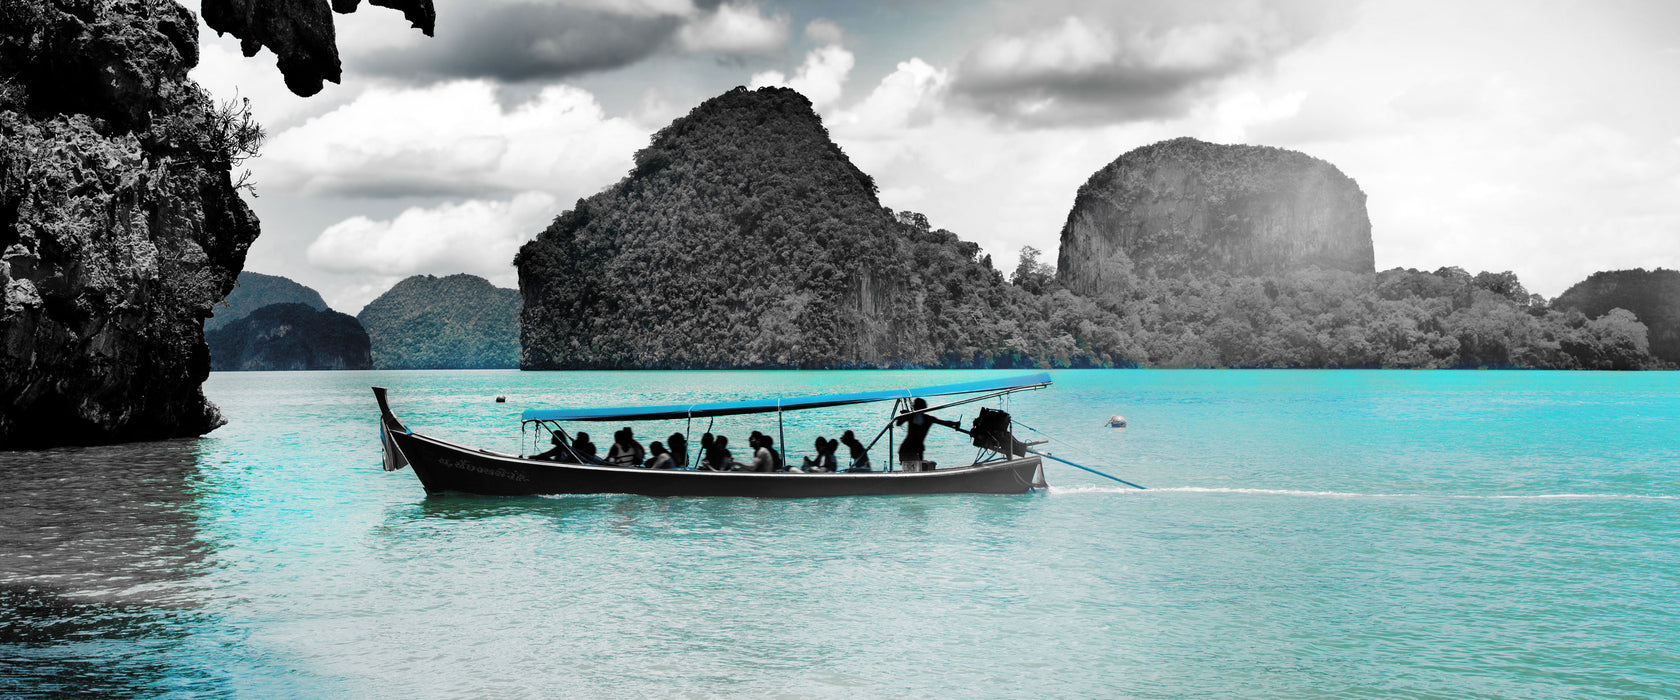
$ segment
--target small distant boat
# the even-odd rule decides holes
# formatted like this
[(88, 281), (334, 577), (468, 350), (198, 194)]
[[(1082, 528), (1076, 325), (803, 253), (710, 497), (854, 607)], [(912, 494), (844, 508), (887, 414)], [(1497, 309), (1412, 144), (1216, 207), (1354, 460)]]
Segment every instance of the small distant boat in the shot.
[(1123, 416), (1116, 414), (1107, 419), (1104, 426), (1112, 428), (1123, 428), (1127, 427), (1127, 421)]
[[(960, 466), (908, 471), (883, 471), (820, 473), (655, 469), (612, 465), (570, 456), (558, 462), (473, 448), (417, 433), (405, 426), (392, 412), (384, 387), (372, 387), (380, 410), (385, 469), (390, 472), (410, 465), (428, 493), (457, 492), (490, 495), (527, 495), (616, 493), (655, 496), (732, 496), (789, 498), (870, 495), (965, 493), (1016, 494), (1047, 487), (1040, 458), (1014, 437), (1010, 415), (1004, 411), (983, 408), (967, 433), (978, 450), (974, 462)], [(611, 408), (526, 409), (521, 423), (548, 430), (563, 444), (571, 444), (562, 424), (575, 421), (620, 422), (705, 418), (775, 412), (797, 411), (876, 402), (893, 402), (887, 423), (875, 440), (887, 435), (887, 454), (891, 454), (895, 419), (1050, 386), (1049, 374), (1037, 374), (909, 389), (697, 404)], [(920, 410), (909, 409), (913, 398), (962, 397)]]

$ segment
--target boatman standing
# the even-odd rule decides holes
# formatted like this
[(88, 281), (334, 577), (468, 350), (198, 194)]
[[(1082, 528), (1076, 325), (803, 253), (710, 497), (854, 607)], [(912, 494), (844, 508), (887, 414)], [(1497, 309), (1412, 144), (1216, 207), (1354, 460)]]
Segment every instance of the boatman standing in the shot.
[(900, 462), (906, 464), (906, 470), (920, 470), (925, 450), (925, 439), (932, 425), (936, 423), (960, 430), (960, 422), (956, 422), (939, 419), (926, 412), (927, 404), (923, 398), (915, 398), (912, 403), (912, 410), (896, 418), (894, 422), (905, 426), (905, 437), (898, 450)]

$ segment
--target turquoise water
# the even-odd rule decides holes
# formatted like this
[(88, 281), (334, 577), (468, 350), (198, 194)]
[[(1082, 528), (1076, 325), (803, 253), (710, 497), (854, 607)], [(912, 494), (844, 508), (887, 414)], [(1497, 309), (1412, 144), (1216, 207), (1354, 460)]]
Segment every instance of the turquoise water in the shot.
[[(1151, 487), (1141, 492), (1068, 467), (1049, 466), (1047, 494), (812, 500), (426, 497), (411, 471), (381, 472), (370, 384), (391, 386), (394, 408), (414, 429), (498, 450), (521, 449), (516, 413), (527, 405), (662, 403), (940, 383), (1004, 372), (569, 373), (465, 372), (217, 373), (206, 388), (232, 422), (204, 439), (0, 456), (0, 696), (200, 697), (1083, 696), (1675, 697), (1680, 684), (1680, 373), (1094, 371), (1056, 373), (1052, 389), (1015, 396), (1012, 413), (1052, 437), (1051, 451)], [(796, 458), (815, 435), (879, 427), (881, 406), (804, 414), (782, 426)], [(776, 435), (774, 418), (742, 417), (715, 426), (738, 443), (754, 428)], [(973, 454), (947, 433), (929, 452), (949, 465)], [(683, 428), (681, 422), (637, 427), (644, 440)], [(1100, 427), (1115, 412), (1131, 421), (1124, 431)]]

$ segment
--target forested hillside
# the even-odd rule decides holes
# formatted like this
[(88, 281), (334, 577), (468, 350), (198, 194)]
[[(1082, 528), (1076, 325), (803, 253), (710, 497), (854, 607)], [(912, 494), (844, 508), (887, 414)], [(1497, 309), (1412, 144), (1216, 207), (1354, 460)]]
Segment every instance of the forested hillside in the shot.
[(486, 369), (519, 367), (520, 350), (518, 321), (521, 303), (517, 290), (494, 287), (488, 280), (465, 273), (443, 277), (415, 276), (403, 280), (368, 305), (357, 316), (371, 339), (373, 366), (378, 369)]
[(247, 271), (239, 272), (237, 284), (222, 303), (213, 306), (213, 316), (204, 322), (204, 328), (207, 333), (239, 319), (260, 308), (281, 303), (301, 303), (318, 310), (329, 308), (321, 296), (313, 289), (281, 276), (275, 276)]
[[(1487, 368), (1632, 369), (1661, 368), (1661, 362), (1650, 355), (1645, 326), (1625, 311), (1593, 319), (1577, 311), (1550, 309), (1541, 298), (1528, 294), (1513, 273), (1469, 273), (1454, 267), (1428, 272), (1397, 268), (1373, 274), (1316, 269), (1269, 277), (1234, 277), (1216, 273), (1193, 278), (1125, 276), (1125, 292), (1102, 296), (1094, 304), (1119, 318), (1132, 360), (1143, 366), (1172, 367), (1337, 368)], [(1047, 294), (1069, 294), (1052, 282), (1046, 285)]]
[(206, 335), (210, 351), (212, 369), (218, 371), (255, 370), (316, 370), (367, 369), (371, 367), (368, 336), (354, 317), (330, 310), (319, 310), (302, 303), (281, 303), (263, 307)]
[(874, 182), (849, 161), (803, 97), (789, 89), (737, 89), (705, 102), (655, 135), (624, 180), (565, 211), (516, 256), (524, 305), (520, 323), (524, 368), (1102, 367), (1113, 366), (1205, 367), (1640, 368), (1664, 366), (1650, 354), (1646, 326), (1629, 314), (1592, 315), (1550, 307), (1508, 272), (1471, 274), (1457, 268), (1371, 272), (1372, 249), (1362, 190), (1332, 165), (1302, 154), (1264, 148), (1216, 146), (1185, 138), (1137, 150), (1101, 171), (1083, 188), (1065, 233), (1060, 270), (1040, 261), (1030, 247), (1008, 281), (977, 248), (913, 212), (893, 212), (876, 201)]
[(1115, 361), (1101, 350), (1082, 349), (1073, 337), (1057, 328), (1042, 301), (1006, 283), (976, 247), (912, 214), (897, 215), (878, 204), (873, 180), (855, 167), (831, 139), (807, 100), (792, 89), (736, 89), (702, 104), (658, 133), (624, 181), (577, 204), (521, 250), (516, 259), (524, 302), (521, 324), (524, 368), (701, 368), (971, 366)]
[(1553, 304), (1558, 308), (1578, 311), (1589, 317), (1598, 318), (1618, 308), (1631, 312), (1649, 328), (1651, 353), (1669, 362), (1680, 363), (1680, 271), (1659, 268), (1649, 271), (1640, 269), (1600, 272), (1566, 290)]

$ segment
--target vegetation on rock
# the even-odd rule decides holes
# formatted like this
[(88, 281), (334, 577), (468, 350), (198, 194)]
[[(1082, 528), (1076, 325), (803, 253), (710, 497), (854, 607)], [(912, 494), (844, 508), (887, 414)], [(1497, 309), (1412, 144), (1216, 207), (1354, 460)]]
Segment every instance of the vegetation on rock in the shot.
[(1120, 320), (1115, 327), (1125, 329), (1125, 358), (1140, 365), (1164, 367), (1350, 368), (1525, 368), (1642, 369), (1662, 366), (1649, 354), (1645, 327), (1628, 313), (1592, 319), (1578, 312), (1548, 308), (1540, 298), (1528, 294), (1511, 272), (1471, 274), (1453, 267), (1428, 272), (1397, 268), (1373, 274), (1317, 269), (1264, 277), (1233, 277), (1217, 273), (1191, 277), (1121, 276), (1125, 291), (1099, 297), (1094, 306)]
[(302, 303), (281, 303), (262, 307), (240, 319), (206, 334), (213, 369), (218, 371), (269, 370), (317, 370), (368, 369), (372, 368), (369, 336), (354, 317), (327, 309), (317, 309)]
[(521, 322), (524, 368), (769, 368), (946, 366), (981, 367), (1032, 364), (1038, 359), (1078, 355), (1072, 337), (1052, 332), (1039, 301), (1006, 283), (976, 247), (908, 212), (896, 214), (878, 204), (873, 180), (855, 167), (831, 140), (806, 98), (789, 89), (736, 89), (702, 104), (658, 133), (625, 179), (561, 215), (516, 257), (524, 303)]
[(197, 62), (197, 22), (189, 11), (171, 0), (0, 0), (0, 286), (4, 291), (0, 331), (0, 448), (111, 442), (202, 434), (224, 422), (199, 388), (210, 368), (201, 322), (232, 286), (259, 225), (230, 182), (231, 157), (214, 104), (186, 75)]
[(213, 316), (204, 322), (204, 331), (209, 332), (244, 317), (256, 309), (279, 303), (301, 303), (318, 310), (329, 308), (317, 291), (284, 277), (244, 271), (238, 275), (237, 286), (227, 296), (224, 301), (213, 308)]
[(1672, 363), (1680, 363), (1680, 271), (1659, 268), (1649, 271), (1642, 269), (1599, 272), (1569, 288), (1553, 302), (1553, 307), (1581, 312), (1590, 318), (1601, 319), (1617, 308), (1630, 312), (1648, 327), (1651, 354)]
[(1359, 186), (1328, 163), (1280, 149), (1222, 146), (1182, 138), (1132, 151), (1090, 178), (1069, 217), (1058, 267), (1053, 269), (1029, 246), (1008, 281), (970, 244), (913, 212), (891, 212), (875, 200), (873, 181), (844, 157), (804, 98), (788, 89), (736, 90), (705, 102), (658, 133), (625, 179), (561, 215), (516, 257), (525, 305), (521, 320), (524, 368), (1013, 367), (1534, 367), (1628, 369), (1662, 366), (1650, 353), (1646, 327), (1628, 313), (1594, 317), (1548, 306), (1508, 272), (1472, 275), (1456, 268), (1373, 272), (1370, 226)]
[(520, 355), (519, 332), (520, 295), (516, 290), (494, 287), (488, 280), (465, 273), (438, 278), (429, 275), (408, 277), (365, 307), (357, 317), (371, 338), (373, 367), (380, 369), (473, 369), (518, 368)]

